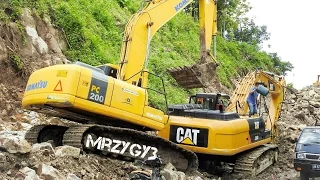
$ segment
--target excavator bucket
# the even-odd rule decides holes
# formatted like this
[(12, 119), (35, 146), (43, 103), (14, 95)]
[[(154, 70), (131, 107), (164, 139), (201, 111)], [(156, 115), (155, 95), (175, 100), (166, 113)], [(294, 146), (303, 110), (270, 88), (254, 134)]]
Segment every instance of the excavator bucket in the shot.
[(224, 89), (218, 80), (216, 74), (216, 70), (219, 65), (219, 61), (218, 63), (215, 58), (210, 52), (210, 50), (205, 50), (201, 52), (201, 55), (199, 63), (187, 66), (175, 68), (169, 68), (168, 70), (172, 77), (176, 80), (178, 84), (184, 88), (188, 89), (197, 88), (203, 88), (206, 93), (206, 91), (210, 92), (215, 91), (220, 91)]
[[(195, 88), (202, 88), (206, 91), (212, 91), (221, 89), (221, 86), (216, 77), (216, 69), (219, 64), (216, 60), (216, 45), (217, 23), (217, 1), (206, 1), (202, 0), (204, 1), (199, 1), (199, 5), (200, 37), (200, 59), (199, 63), (194, 65), (175, 68), (169, 68), (168, 70), (172, 77), (176, 80), (178, 84), (184, 88), (188, 89)], [(213, 39), (214, 55), (213, 57), (210, 52), (212, 39)]]
[(176, 80), (178, 84), (184, 88), (190, 89), (193, 88), (203, 88), (208, 87), (209, 84), (216, 75), (216, 71), (217, 65), (215, 62), (206, 62), (208, 63), (200, 64), (195, 64), (190, 66), (186, 66), (175, 68), (169, 68), (168, 70), (171, 76)]

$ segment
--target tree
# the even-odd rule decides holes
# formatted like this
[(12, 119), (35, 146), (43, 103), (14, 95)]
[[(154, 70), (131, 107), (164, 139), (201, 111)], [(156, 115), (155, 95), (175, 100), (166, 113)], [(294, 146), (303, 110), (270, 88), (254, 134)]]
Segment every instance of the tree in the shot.
[(271, 39), (270, 38), (270, 33), (267, 32), (267, 26), (257, 26), (252, 18), (250, 21), (247, 17), (246, 19), (242, 19), (242, 21), (239, 25), (239, 28), (234, 31), (234, 40), (241, 42), (246, 42), (250, 44), (257, 45), (261, 44), (263, 41)]
[[(217, 11), (218, 19), (218, 31), (222, 34), (229, 33), (233, 33), (234, 30), (238, 28), (240, 21), (243, 17), (251, 8), (246, 0), (217, 0), (217, 7), (218, 13)], [(194, 18), (198, 20), (199, 16), (199, 1), (194, 1), (185, 8), (185, 12), (191, 14)]]
[(281, 61), (281, 59), (278, 55), (277, 53), (269, 53), (269, 56), (272, 60), (274, 64), (274, 67), (278, 68), (275, 70), (278, 74), (286, 76), (288, 71), (293, 71), (291, 70), (295, 67), (288, 61)]
[(232, 35), (236, 29), (238, 29), (239, 26), (242, 20), (242, 19), (246, 18), (245, 16), (246, 14), (251, 8), (249, 4), (246, 0), (218, 0), (218, 29), (221, 34), (228, 34), (229, 37), (232, 37)]
[[(270, 34), (267, 30), (267, 26), (257, 26), (253, 19), (246, 17), (247, 14), (252, 8), (247, 0), (217, 0), (218, 4), (218, 31), (226, 40), (230, 41), (234, 41), (248, 44), (253, 45), (250, 47), (256, 51), (261, 50), (260, 45), (265, 41), (270, 40)], [(282, 62), (280, 57), (275, 53), (268, 54), (274, 65), (274, 72), (278, 74), (285, 75), (295, 67), (289, 62)], [(190, 14), (198, 21), (199, 11), (198, 6), (200, 1), (195, 1), (189, 5), (185, 8), (185, 12)], [(244, 59), (251, 60), (249, 59), (254, 59), (252, 53), (242, 51), (241, 51), (244, 56), (243, 60)], [(248, 50), (247, 47), (243, 49)], [(241, 49), (241, 46), (237, 47)]]

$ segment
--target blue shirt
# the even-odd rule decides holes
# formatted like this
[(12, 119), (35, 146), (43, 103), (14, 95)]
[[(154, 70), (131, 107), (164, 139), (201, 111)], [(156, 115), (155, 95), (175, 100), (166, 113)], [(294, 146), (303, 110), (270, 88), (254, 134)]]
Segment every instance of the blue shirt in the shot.
[[(258, 96), (258, 94), (255, 90), (251, 95), (249, 92), (247, 99), (248, 102), (253, 104), (254, 106), (256, 104), (256, 100)], [(255, 89), (257, 87), (253, 87), (249, 90), (251, 91)]]

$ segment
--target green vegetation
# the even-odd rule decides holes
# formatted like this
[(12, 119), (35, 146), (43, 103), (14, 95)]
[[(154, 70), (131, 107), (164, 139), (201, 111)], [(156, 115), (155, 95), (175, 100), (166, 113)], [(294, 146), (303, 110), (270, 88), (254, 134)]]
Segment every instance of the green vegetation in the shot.
[[(140, 1), (118, 0), (100, 0), (90, 1), (84, 0), (70, 1), (34, 0), (13, 0), (5, 4), (0, 13), (1, 20), (5, 20), (18, 21), (17, 17), (22, 12), (21, 8), (26, 7), (32, 8), (38, 16), (42, 17), (49, 16), (55, 27), (65, 32), (69, 46), (68, 50), (64, 52), (68, 59), (74, 61), (79, 60), (94, 65), (105, 63), (117, 63), (119, 59), (123, 32), (126, 24), (131, 15), (139, 9)], [(259, 44), (270, 37), (265, 26), (261, 27), (255, 25), (253, 21), (245, 18), (238, 18), (248, 11), (249, 7), (245, 1), (237, 0), (231, 0), (228, 6), (221, 3), (219, 8), (220, 18), (218, 22), (223, 21), (226, 26), (219, 24), (219, 34), (225, 33), (229, 34), (223, 38), (220, 34), (217, 38), (217, 59), (221, 64), (217, 74), (220, 81), (228, 87), (232, 87), (230, 79), (239, 75), (244, 75), (251, 70), (257, 67), (280, 74), (283, 74), (293, 68), (289, 62), (282, 62), (276, 53), (271, 54), (261, 51)], [(199, 60), (200, 51), (199, 30), (199, 26), (197, 21), (195, 4), (191, 4), (187, 9), (186, 13), (180, 13), (172, 19), (159, 30), (152, 40), (151, 45), (149, 68), (151, 72), (163, 77), (165, 81), (166, 91), (169, 104), (174, 103), (181, 103), (186, 101), (190, 93), (194, 93), (198, 90), (187, 90), (180, 88), (172, 77), (167, 73), (166, 68), (192, 64)], [(164, 101), (163, 96), (156, 95), (151, 92), (150, 99), (152, 105), (164, 108)], [(162, 90), (162, 85), (160, 80), (154, 77), (150, 76), (149, 85), (151, 89)], [(239, 24), (243, 24), (242, 29), (237, 29)]]
[(12, 60), (14, 67), (15, 68), (19, 71), (21, 71), (23, 66), (23, 64), (19, 56), (20, 55), (10, 55), (10, 57)]

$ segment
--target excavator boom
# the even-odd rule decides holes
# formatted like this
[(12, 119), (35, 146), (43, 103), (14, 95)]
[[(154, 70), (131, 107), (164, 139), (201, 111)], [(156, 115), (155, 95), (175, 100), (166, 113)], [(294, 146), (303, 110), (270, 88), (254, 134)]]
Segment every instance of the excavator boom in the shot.
[[(188, 5), (194, 1), (192, 0), (152, 0), (141, 10), (131, 17), (126, 27), (120, 57), (118, 79), (124, 80), (131, 84), (143, 87), (147, 87), (148, 72), (144, 72), (148, 70), (148, 64), (150, 45), (151, 40), (155, 33), (166, 23), (185, 8)], [(175, 69), (170, 69), (169, 71), (177, 81), (180, 84), (185, 87), (191, 84), (203, 87), (206, 80), (198, 80), (199, 72), (204, 71), (211, 74), (211, 78), (214, 77), (214, 70), (217, 65), (213, 57), (210, 52), (211, 43), (212, 36), (216, 37), (217, 29), (217, 2), (214, 0), (199, 0), (200, 37), (201, 58), (200, 63), (206, 65), (199, 67), (199, 65), (192, 68), (192, 75), (187, 73), (185, 70), (180, 71)], [(182, 77), (181, 73), (186, 77)], [(187, 82), (184, 78), (188, 78)]]
[[(221, 88), (216, 77), (216, 68), (220, 65), (216, 60), (216, 46), (217, 24), (217, 0), (199, 0), (199, 10), (200, 32), (200, 59), (199, 63), (187, 66), (180, 67), (176, 67), (168, 68), (168, 71), (171, 75), (177, 82), (181, 86), (185, 88), (204, 88), (205, 92), (210, 91), (212, 92), (212, 87), (214, 86), (220, 90)], [(211, 54), (212, 37), (214, 41), (213, 45), (214, 51), (214, 55)]]

